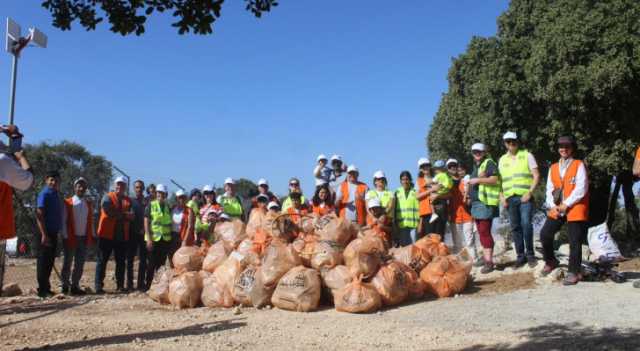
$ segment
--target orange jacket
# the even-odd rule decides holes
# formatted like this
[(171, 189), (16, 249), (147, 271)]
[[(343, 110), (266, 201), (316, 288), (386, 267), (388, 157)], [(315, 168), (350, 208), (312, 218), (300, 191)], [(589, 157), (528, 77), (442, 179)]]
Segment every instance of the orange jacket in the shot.
[[(428, 215), (432, 214), (432, 210), (431, 201), (429, 196), (426, 197), (426, 198), (419, 201), (419, 215), (422, 216)], [(417, 192), (421, 192), (425, 190), (424, 188), (425, 186), (426, 181), (423, 177), (419, 177), (417, 180)]]
[(291, 207), (287, 209), (287, 213), (290, 215), (291, 221), (295, 224), (299, 224), (302, 216), (304, 216), (308, 214), (308, 210), (304, 207), (303, 207), (299, 209), (301, 210), (297, 211), (292, 207)]
[[(73, 249), (77, 247), (77, 239), (76, 232), (73, 209), (73, 197), (64, 200), (67, 226), (67, 237), (65, 240), (65, 246), (69, 248)], [(85, 241), (86, 246), (92, 245), (94, 241), (93, 234), (93, 207), (91, 203), (87, 202), (88, 211), (86, 228), (85, 229), (86, 236)]]
[[(374, 230), (382, 239), (388, 242), (389, 242), (391, 233), (380, 227), (382, 226), (378, 223), (376, 218), (374, 217), (369, 213), (367, 215), (367, 226), (368, 226)], [(390, 227), (392, 223), (391, 222), (391, 218), (387, 216), (384, 225), (388, 227)]]
[[(359, 182), (357, 184), (355, 204), (356, 210), (356, 222), (363, 226), (366, 224), (366, 204), (364, 199), (368, 188), (365, 183)], [(345, 218), (346, 209), (346, 205), (349, 199), (349, 183), (345, 180), (341, 185), (341, 189), (342, 197), (339, 202), (338, 209), (339, 207), (339, 215), (341, 218)]]
[(327, 203), (326, 202), (324, 207), (313, 205), (312, 210), (313, 213), (318, 215), (320, 216), (324, 216), (328, 214), (332, 213), (336, 210), (335, 209), (331, 204)]
[(194, 242), (193, 238), (194, 238), (193, 232), (194, 234), (194, 227), (188, 232), (189, 226), (189, 217), (191, 213), (193, 213), (192, 209), (187, 206), (184, 206), (183, 213), (181, 221), (180, 230), (180, 236), (181, 242), (188, 238), (187, 243), (188, 246), (192, 246)]
[[(554, 163), (551, 167), (551, 179), (555, 189), (563, 188), (563, 196), (565, 199), (570, 196), (576, 186), (575, 179), (578, 169), (583, 163), (579, 160), (574, 160), (569, 166), (564, 175), (564, 180), (560, 176), (559, 163)], [(584, 221), (588, 221), (589, 201), (589, 195), (588, 190), (584, 197), (568, 209), (566, 216), (568, 222)], [(558, 219), (559, 218), (549, 210), (548, 216), (554, 219)]]
[(464, 183), (461, 179), (457, 187), (453, 187), (451, 192), (450, 207), (450, 211), (452, 219), (452, 222), (460, 224), (461, 223), (467, 223), (472, 221), (473, 219), (467, 208), (466, 204), (464, 202)]
[(0, 181), (0, 240), (5, 240), (13, 238), (16, 236), (15, 222), (13, 206), (13, 189), (6, 183)]
[[(101, 211), (97, 233), (99, 238), (113, 240), (117, 219), (114, 217), (109, 217), (103, 208)], [(131, 199), (127, 196), (123, 196), (122, 201), (122, 208), (120, 203), (117, 199), (117, 196), (115, 192), (110, 192), (108, 195), (115, 210), (124, 216), (131, 208)], [(129, 239), (129, 233), (130, 221), (126, 219), (123, 220), (124, 234), (124, 238), (127, 242)]]

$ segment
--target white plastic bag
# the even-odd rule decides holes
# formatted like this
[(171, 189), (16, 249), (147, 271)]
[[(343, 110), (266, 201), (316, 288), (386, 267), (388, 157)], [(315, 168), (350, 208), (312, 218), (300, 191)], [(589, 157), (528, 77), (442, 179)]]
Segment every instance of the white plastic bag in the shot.
[(610, 234), (607, 224), (606, 222), (588, 229), (588, 242), (589, 248), (593, 256), (596, 260), (602, 256), (610, 259), (614, 259), (622, 256), (620, 251), (616, 243)]

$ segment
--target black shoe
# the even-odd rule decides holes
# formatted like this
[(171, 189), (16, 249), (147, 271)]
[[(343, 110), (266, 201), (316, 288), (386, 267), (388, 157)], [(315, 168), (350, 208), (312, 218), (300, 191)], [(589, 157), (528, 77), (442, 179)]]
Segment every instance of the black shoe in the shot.
[(78, 287), (72, 287), (70, 291), (71, 293), (71, 295), (79, 296), (83, 296), (87, 294), (84, 290)]
[(42, 298), (46, 298), (54, 296), (55, 294), (54, 292), (50, 290), (45, 290), (47, 291), (38, 291), (38, 293), (37, 295)]
[(524, 257), (518, 257), (516, 261), (514, 267), (515, 268), (517, 269), (522, 267), (527, 263), (527, 259)]
[(117, 293), (122, 294), (126, 294), (130, 291), (129, 290), (123, 287), (118, 287), (116, 290)]
[(102, 288), (96, 288), (95, 293), (97, 295), (104, 295), (106, 293), (104, 289)]
[(537, 258), (534, 256), (528, 256), (527, 259), (527, 263), (530, 268), (535, 268), (537, 265)]
[(66, 295), (69, 294), (70, 289), (69, 288), (68, 286), (64, 286), (66, 287), (62, 287), (61, 292), (61, 293)]

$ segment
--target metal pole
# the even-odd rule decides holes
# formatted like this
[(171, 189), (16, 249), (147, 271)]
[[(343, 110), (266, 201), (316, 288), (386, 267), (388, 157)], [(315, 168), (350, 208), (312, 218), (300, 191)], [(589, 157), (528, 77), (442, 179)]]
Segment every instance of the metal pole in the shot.
[(179, 188), (184, 191), (186, 191), (186, 189), (174, 180), (172, 179), (170, 179), (171, 182)]
[(16, 89), (17, 72), (18, 66), (18, 56), (14, 52), (13, 56), (12, 69), (11, 81), (10, 92), (9, 125), (13, 125), (14, 123), (15, 101)]

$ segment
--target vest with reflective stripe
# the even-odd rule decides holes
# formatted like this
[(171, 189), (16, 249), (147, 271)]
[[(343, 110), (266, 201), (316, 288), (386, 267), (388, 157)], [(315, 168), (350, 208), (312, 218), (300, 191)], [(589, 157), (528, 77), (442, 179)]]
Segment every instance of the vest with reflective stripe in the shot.
[[(555, 189), (563, 189), (563, 199), (568, 198), (576, 187), (576, 178), (579, 166), (583, 164), (581, 160), (573, 160), (566, 171), (563, 178), (560, 177), (559, 163), (556, 163), (551, 166), (550, 173), (551, 180)], [(568, 222), (587, 221), (588, 219), (589, 205), (589, 194), (587, 189), (585, 196), (567, 210), (566, 218)], [(559, 219), (550, 212), (548, 214), (550, 218)]]
[(391, 200), (392, 196), (392, 192), (388, 190), (386, 190), (382, 191), (382, 195), (381, 196), (379, 195), (377, 190), (369, 190), (366, 197), (368, 199), (378, 198), (380, 200), (382, 207), (387, 208), (387, 207)]
[(237, 196), (229, 197), (224, 194), (221, 198), (220, 204), (223, 208), (223, 212), (232, 217), (238, 218), (242, 216), (243, 212), (242, 204)]
[(499, 170), (502, 182), (502, 191), (506, 199), (514, 195), (521, 196), (528, 192), (533, 182), (533, 176), (529, 168), (528, 160), (529, 152), (525, 150), (519, 150), (516, 155), (514, 161), (510, 153), (508, 153), (502, 156), (499, 161)]
[(411, 189), (407, 196), (404, 188), (400, 187), (396, 191), (395, 195), (397, 199), (396, 208), (396, 220), (400, 228), (417, 228), (419, 219), (419, 204), (417, 199), (415, 190)]
[[(479, 200), (486, 205), (491, 206), (498, 206), (499, 202), (499, 195), (501, 187), (500, 181), (494, 185), (479, 184)], [(495, 162), (489, 158), (486, 158), (481, 165), (479, 169), (479, 173), (485, 172), (489, 162)]]
[(155, 201), (151, 202), (150, 207), (152, 238), (153, 241), (156, 242), (160, 241), (161, 239), (165, 241), (171, 241), (171, 227), (172, 223), (171, 212), (168, 204), (164, 203), (164, 211), (161, 207), (159, 201)]

